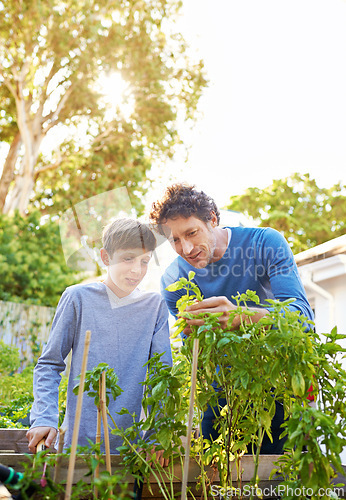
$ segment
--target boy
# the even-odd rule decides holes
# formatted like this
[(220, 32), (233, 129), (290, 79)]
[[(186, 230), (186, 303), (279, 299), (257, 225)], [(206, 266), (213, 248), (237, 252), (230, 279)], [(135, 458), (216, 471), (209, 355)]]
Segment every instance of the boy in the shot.
[[(142, 383), (146, 375), (145, 364), (153, 353), (164, 353), (160, 360), (171, 365), (172, 361), (169, 337), (168, 311), (164, 301), (158, 293), (141, 292), (137, 287), (145, 276), (149, 262), (156, 245), (155, 237), (148, 227), (133, 219), (125, 218), (116, 220), (105, 228), (103, 235), (102, 261), (107, 267), (107, 279), (103, 282), (67, 287), (59, 302), (48, 342), (34, 370), (34, 402), (31, 412), (31, 427), (27, 433), (29, 451), (35, 452), (37, 443), (44, 437), (47, 448), (53, 444), (57, 434), (58, 422), (58, 391), (61, 375), (66, 365), (64, 360), (72, 349), (72, 356), (67, 395), (67, 408), (63, 426), (68, 428), (65, 435), (65, 448), (71, 445), (77, 398), (72, 391), (81, 370), (85, 331), (92, 330), (87, 369), (91, 369), (101, 362), (107, 363), (119, 377), (119, 385), (124, 390), (115, 402), (111, 399), (109, 409), (118, 426), (126, 428), (133, 423), (130, 415), (116, 415), (124, 407), (139, 420), (143, 391)], [(78, 445), (88, 445), (87, 437), (95, 443), (97, 410), (92, 398), (84, 394)], [(119, 437), (110, 434), (111, 453), (117, 453), (116, 448), (122, 444)]]

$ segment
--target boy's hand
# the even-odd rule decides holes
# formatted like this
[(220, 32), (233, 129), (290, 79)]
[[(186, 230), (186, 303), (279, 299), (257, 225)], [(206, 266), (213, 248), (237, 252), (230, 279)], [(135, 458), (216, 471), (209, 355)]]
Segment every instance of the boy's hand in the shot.
[(45, 445), (48, 449), (54, 444), (57, 434), (57, 429), (52, 427), (44, 426), (37, 426), (39, 427), (34, 427), (28, 430), (26, 434), (26, 438), (27, 438), (29, 442), (28, 447), (32, 453), (36, 453), (36, 447), (39, 442), (45, 437)]

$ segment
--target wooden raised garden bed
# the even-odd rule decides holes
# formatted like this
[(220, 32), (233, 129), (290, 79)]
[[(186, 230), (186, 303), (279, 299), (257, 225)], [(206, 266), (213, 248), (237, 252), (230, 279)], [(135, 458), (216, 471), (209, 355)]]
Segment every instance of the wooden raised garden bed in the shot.
[[(28, 430), (14, 429), (0, 429), (0, 464), (11, 467), (18, 472), (23, 472), (24, 469), (23, 464), (29, 461), (27, 446), (27, 441), (25, 435)], [(281, 481), (279, 478), (269, 480), (269, 476), (273, 468), (273, 463), (278, 459), (279, 455), (262, 455), (260, 458), (258, 474), (261, 479), (258, 486), (262, 490), (263, 498), (271, 499), (278, 498), (275, 492)], [(245, 455), (241, 458), (240, 469), (242, 472), (242, 486), (248, 485), (253, 476), (253, 457)], [(192, 459), (189, 465), (188, 486), (198, 499), (201, 494), (201, 490), (196, 490), (196, 484), (199, 473), (199, 467)], [(84, 476), (89, 470), (84, 461), (79, 457), (77, 457), (74, 474), (74, 484), (83, 478), (86, 483), (90, 481), (89, 477)], [(144, 487), (142, 498), (143, 500), (150, 499), (154, 500), (163, 498), (157, 485), (153, 481), (151, 484), (153, 492), (152, 496), (146, 487)], [(177, 464), (174, 469), (175, 476), (174, 485), (174, 489), (179, 499), (179, 492), (181, 491), (182, 471), (180, 465)], [(65, 481), (67, 476), (68, 460), (63, 458), (61, 465), (59, 481)], [(214, 495), (210, 494), (210, 498), (218, 499), (221, 497), (217, 494), (218, 474), (210, 470), (210, 477), (213, 477), (214, 491)], [(111, 455), (112, 472), (120, 468), (120, 460), (119, 456)], [(233, 487), (237, 487), (236, 478), (236, 468), (234, 467), (232, 474)], [(128, 476), (129, 489), (133, 489), (134, 480), (132, 476)], [(346, 479), (339, 475), (334, 481), (335, 484), (345, 481)], [(343, 493), (339, 494), (339, 498), (346, 498), (346, 490), (344, 489)], [(100, 465), (100, 471), (105, 470), (105, 466)], [(231, 498), (230, 494), (226, 494), (225, 498)]]

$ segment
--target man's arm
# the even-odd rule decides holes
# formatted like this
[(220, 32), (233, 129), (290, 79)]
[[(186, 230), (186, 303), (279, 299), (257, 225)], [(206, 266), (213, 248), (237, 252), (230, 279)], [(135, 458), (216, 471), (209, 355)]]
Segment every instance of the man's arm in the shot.
[(310, 320), (314, 319), (312, 310), (307, 298), (305, 290), (299, 275), (298, 269), (291, 249), (283, 235), (277, 231), (271, 228), (267, 228), (264, 234), (264, 240), (262, 244), (264, 256), (263, 263), (269, 279), (272, 292), (275, 299), (282, 301), (292, 298), (296, 300), (287, 307), (292, 310), (297, 310), (304, 316)]
[[(295, 301), (288, 307), (293, 310), (299, 310), (303, 315), (309, 319), (313, 319), (313, 314), (305, 293), (291, 249), (283, 236), (277, 231), (268, 227), (262, 234), (256, 250), (256, 264), (264, 270), (269, 280), (272, 293), (275, 299), (283, 301), (294, 297)], [(218, 320), (224, 330), (227, 327), (230, 314), (236, 307), (227, 297), (221, 296), (214, 296), (192, 305), (185, 310), (188, 312), (197, 313), (208, 312), (219, 312), (223, 314)], [(257, 322), (263, 317), (269, 313), (270, 309), (269, 304), (267, 308), (262, 308), (256, 307), (248, 308), (255, 313), (251, 318), (251, 322)], [(184, 331), (184, 334), (189, 334), (191, 325), (200, 326), (204, 321), (200, 319), (195, 319), (191, 320), (187, 320), (187, 327)], [(238, 328), (242, 320), (250, 321), (249, 317), (245, 315), (241, 318), (238, 314), (233, 320), (231, 328)]]

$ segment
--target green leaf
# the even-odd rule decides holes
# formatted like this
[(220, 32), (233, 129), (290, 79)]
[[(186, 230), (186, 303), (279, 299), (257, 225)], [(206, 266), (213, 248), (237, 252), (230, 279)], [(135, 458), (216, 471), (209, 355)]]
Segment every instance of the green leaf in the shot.
[(193, 271), (189, 271), (188, 276), (188, 280), (191, 281), (192, 281), (192, 280), (194, 277), (196, 273)]
[(292, 389), (295, 396), (299, 396), (300, 397), (304, 396), (305, 392), (305, 383), (304, 378), (301, 372), (297, 371), (292, 377)]
[(156, 401), (160, 401), (163, 396), (167, 388), (167, 382), (165, 381), (160, 381), (158, 384), (153, 387), (152, 392), (152, 398)]
[(249, 372), (248, 374), (247, 372), (243, 374), (240, 378), (242, 385), (245, 388), (243, 389), (247, 389), (249, 381)]
[(260, 414), (260, 420), (262, 425), (265, 429), (269, 430), (271, 426), (271, 418), (269, 412), (263, 411)]
[(230, 338), (226, 337), (224, 337), (220, 339), (217, 344), (217, 349), (220, 349), (226, 345), (230, 342)]
[(179, 281), (176, 282), (167, 286), (166, 289), (168, 291), (173, 292), (182, 289), (184, 285)]
[(171, 438), (172, 438), (170, 430), (167, 428), (161, 428), (159, 432), (157, 434), (157, 438), (159, 442), (163, 447), (165, 450), (169, 448), (171, 445)]

